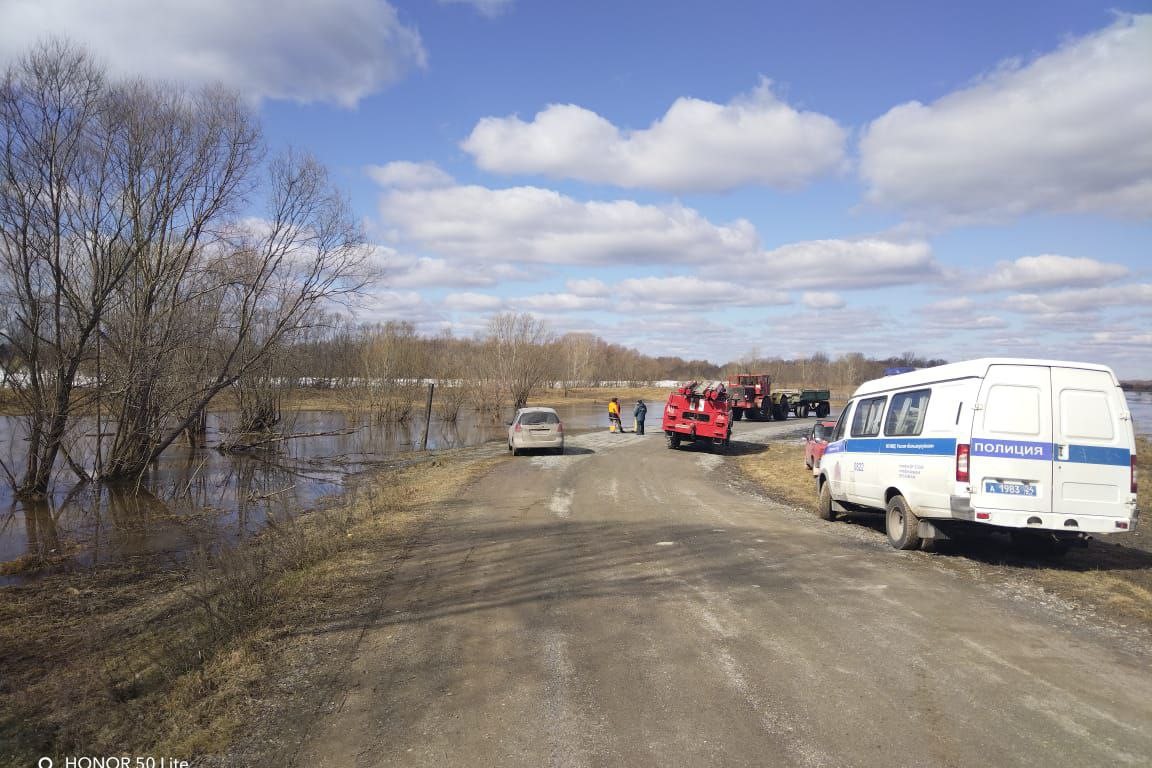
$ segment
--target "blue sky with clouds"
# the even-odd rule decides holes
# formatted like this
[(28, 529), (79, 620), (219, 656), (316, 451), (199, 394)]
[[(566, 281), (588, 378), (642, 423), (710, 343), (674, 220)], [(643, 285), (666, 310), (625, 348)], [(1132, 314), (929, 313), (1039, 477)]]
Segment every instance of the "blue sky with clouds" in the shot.
[(983, 355), (1043, 356), (1107, 362), (1124, 378), (1152, 378), (1152, 9), (1148, 2), (953, 3), (549, 2), (542, 0), (202, 0), (196, 3), (155, 0), (0, 0), (0, 57), (11, 58), (44, 34), (68, 35), (87, 45), (115, 71), (195, 82), (224, 81), (258, 104), (270, 142), (309, 148), (329, 165), (363, 217), (384, 272), (384, 281), (361, 309), (363, 319), (411, 318), (424, 330), (473, 334), (497, 310), (529, 311), (547, 319), (557, 332), (588, 331), (647, 352), (729, 361), (749, 354), (791, 356), (857, 351), (882, 356), (906, 351), (954, 360)]

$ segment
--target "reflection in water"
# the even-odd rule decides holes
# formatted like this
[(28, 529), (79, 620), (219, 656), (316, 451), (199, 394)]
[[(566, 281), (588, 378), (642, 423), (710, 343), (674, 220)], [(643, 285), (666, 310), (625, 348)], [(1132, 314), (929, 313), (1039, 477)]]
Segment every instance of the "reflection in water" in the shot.
[[(423, 432), (422, 420), (399, 424), (365, 423), (346, 413), (303, 411), (291, 415), (286, 432), (326, 434), (277, 443), (275, 450), (255, 450), (236, 456), (176, 444), (135, 483), (58, 485), (46, 500), (36, 503), (13, 500), (8, 484), (0, 484), (0, 508), (9, 510), (0, 519), (0, 564), (21, 564), (17, 571), (47, 567), (72, 568), (131, 562), (139, 557), (160, 564), (180, 563), (191, 551), (217, 549), (260, 531), (269, 518), (285, 518), (311, 506), (321, 497), (339, 492), (346, 478), (391, 455), (418, 449)], [(505, 426), (467, 411), (455, 422), (443, 422), (434, 416), (427, 433), (430, 450), (465, 447), (506, 438)], [(591, 428), (607, 424), (602, 406), (587, 404), (557, 408), (569, 429)], [(0, 452), (9, 466), (18, 466), (23, 443), (16, 418), (0, 416)], [(84, 435), (70, 450), (81, 464), (91, 465), (96, 452), (94, 424), (78, 424), (77, 434)], [(208, 445), (218, 444), (231, 414), (209, 414), (206, 429)], [(15, 581), (20, 575), (0, 576), (0, 583)]]

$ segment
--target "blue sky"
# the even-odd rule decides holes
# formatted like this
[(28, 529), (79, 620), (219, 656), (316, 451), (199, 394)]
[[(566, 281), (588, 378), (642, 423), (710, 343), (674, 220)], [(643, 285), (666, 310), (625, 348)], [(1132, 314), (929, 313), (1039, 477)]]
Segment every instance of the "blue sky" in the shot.
[(588, 331), (651, 354), (673, 354), (724, 362), (749, 355), (917, 354), (956, 360), (989, 354), (1105, 361), (1125, 378), (1152, 378), (1152, 8), (1149, 2), (954, 3), (550, 2), (543, 0), (325, 0), (204, 0), (194, 3), (135, 0), (0, 0), (0, 57), (9, 59), (46, 34), (73, 36), (120, 74), (157, 76), (194, 83), (220, 80), (248, 95), (261, 114), (270, 143), (307, 148), (327, 163), (366, 223), (384, 278), (359, 311), (363, 320), (410, 319), (427, 332), (475, 333), (495, 311), (530, 311), (548, 320), (555, 332)]

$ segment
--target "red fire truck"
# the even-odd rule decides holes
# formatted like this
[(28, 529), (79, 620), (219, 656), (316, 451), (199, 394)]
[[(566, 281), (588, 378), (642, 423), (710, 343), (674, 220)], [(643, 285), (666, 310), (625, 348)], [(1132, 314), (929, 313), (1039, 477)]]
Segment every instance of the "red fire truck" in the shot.
[(720, 451), (726, 450), (729, 444), (731, 432), (731, 419), (725, 386), (722, 382), (708, 383), (691, 382), (670, 393), (664, 409), (662, 424), (669, 448), (678, 448), (682, 441), (705, 441)]

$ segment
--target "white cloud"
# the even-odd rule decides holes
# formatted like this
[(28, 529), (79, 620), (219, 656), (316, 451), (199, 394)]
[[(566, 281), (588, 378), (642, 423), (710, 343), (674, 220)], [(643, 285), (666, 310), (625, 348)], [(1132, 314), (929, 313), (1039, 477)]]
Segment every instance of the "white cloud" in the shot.
[(691, 276), (627, 278), (609, 286), (608, 290), (623, 300), (617, 309), (621, 311), (672, 311), (690, 308), (700, 311), (724, 309), (728, 307), (755, 307), (788, 304), (790, 299), (786, 292), (750, 287), (742, 283)]
[(608, 288), (607, 284), (598, 279), (592, 278), (583, 278), (579, 279), (572, 279), (565, 282), (569, 292), (577, 296), (590, 297), (602, 296), (607, 294)]
[(754, 91), (725, 105), (687, 97), (678, 98), (661, 118), (644, 130), (622, 130), (597, 113), (576, 105), (552, 105), (538, 113), (530, 123), (515, 116), (482, 118), (461, 145), (482, 169), (499, 173), (538, 174), (632, 188), (641, 187), (675, 192), (720, 191), (751, 184), (793, 188), (843, 166), (846, 131), (831, 118), (818, 113), (798, 111), (775, 97), (769, 80), (763, 80)]
[(1064, 314), (1106, 309), (1122, 306), (1152, 306), (1152, 284), (1131, 284), (1112, 287), (1102, 287), (1063, 291), (1041, 295), (1035, 294), (1016, 294), (1004, 298), (1004, 307), (1012, 311), (1029, 314)]
[(914, 101), (897, 106), (868, 126), (860, 144), (861, 174), (869, 186), (869, 201), (949, 220), (991, 219), (1021, 215), (1030, 211), (1097, 211), (1126, 216), (1152, 216), (1152, 81), (1152, 15), (1122, 16), (1109, 28), (1068, 43), (1028, 63), (1008, 62), (976, 83), (927, 105)]
[(933, 258), (929, 245), (924, 241), (901, 242), (875, 238), (864, 238), (856, 240), (835, 239), (806, 241), (784, 245), (763, 254), (759, 276), (768, 278), (779, 288), (800, 288), (848, 290), (918, 283), (936, 280), (941, 274), (940, 266)]
[(719, 227), (694, 210), (678, 204), (643, 205), (628, 200), (582, 202), (550, 190), (533, 187), (494, 189), (477, 186), (457, 186), (441, 189), (397, 190), (387, 193), (381, 201), (381, 215), (386, 225), (395, 229), (399, 236), (438, 253), (474, 262), (523, 262), (596, 265), (685, 262), (694, 264), (726, 255), (751, 254), (759, 248), (755, 228), (744, 219)]
[(928, 313), (941, 314), (963, 312), (969, 311), (975, 306), (975, 302), (971, 298), (963, 296), (929, 303), (920, 308), (922, 311)]
[(807, 307), (814, 310), (831, 309), (838, 309), (843, 308), (846, 304), (845, 300), (838, 294), (834, 292), (818, 291), (805, 291), (802, 296), (802, 303)]
[(512, 6), (514, 0), (438, 0), (442, 4), (464, 4), (473, 6), (478, 12), (485, 16), (494, 17), (499, 15)]
[(349, 107), (426, 63), (426, 55), (418, 31), (400, 22), (394, 7), (383, 0), (204, 0), (194, 3), (170, 0), (37, 0), (0, 3), (0, 65), (28, 49), (30, 43), (48, 36), (63, 36), (82, 44), (108, 65), (113, 75), (142, 76), (196, 83), (222, 82), (253, 99), (283, 99), (301, 102), (330, 102)]
[(445, 187), (454, 184), (454, 178), (433, 162), (418, 163), (406, 161), (396, 161), (381, 165), (369, 165), (364, 168), (367, 175), (382, 186), (401, 189), (412, 189)]
[(470, 312), (485, 312), (501, 310), (505, 305), (504, 300), (498, 297), (474, 292), (449, 293), (442, 301), (445, 308), (452, 310)]
[(1027, 256), (1010, 262), (1004, 261), (998, 262), (992, 272), (986, 278), (977, 281), (977, 285), (983, 290), (1025, 290), (1077, 286), (1081, 287), (1099, 285), (1114, 281), (1129, 274), (1129, 268), (1119, 264), (1102, 262), (1088, 258), (1079, 258), (1050, 254)]
[(602, 297), (584, 296), (568, 293), (546, 293), (511, 299), (509, 303), (518, 309), (525, 311), (548, 313), (611, 309), (611, 303), (606, 294)]

